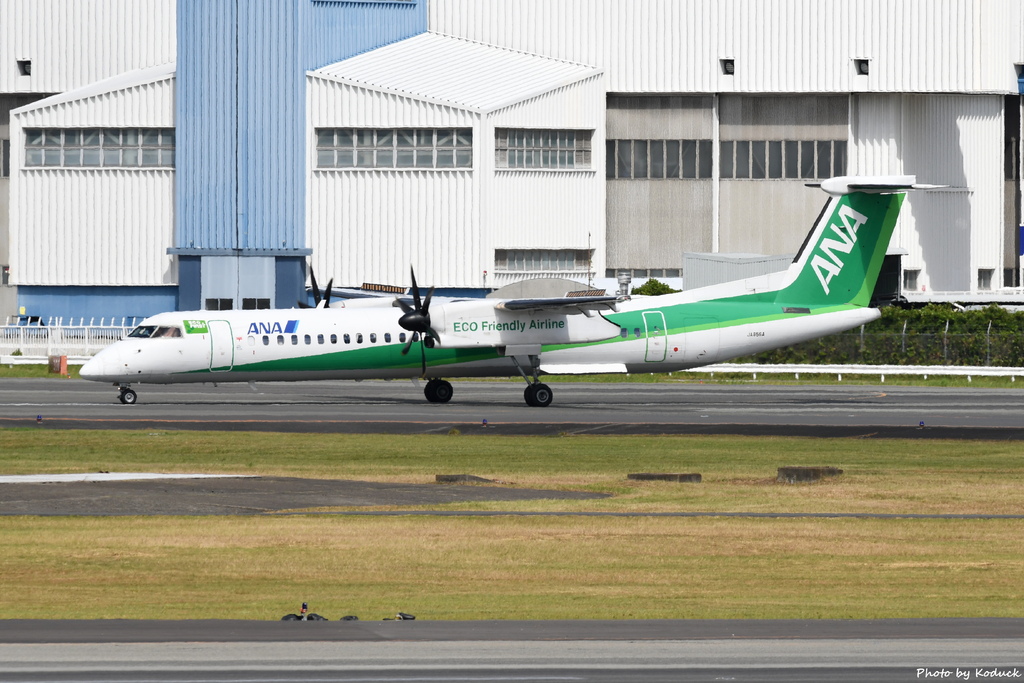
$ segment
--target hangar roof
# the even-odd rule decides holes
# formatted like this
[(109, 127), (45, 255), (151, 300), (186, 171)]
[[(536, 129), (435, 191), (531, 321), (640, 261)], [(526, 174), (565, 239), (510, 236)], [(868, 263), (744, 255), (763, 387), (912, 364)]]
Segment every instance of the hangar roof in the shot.
[(130, 71), (91, 83), (84, 86), (53, 95), (13, 110), (12, 113), (21, 113), (62, 103), (76, 101), (152, 83), (175, 76), (176, 63), (164, 64)]
[(600, 68), (493, 46), (435, 33), (427, 32), (335, 63), (310, 72), (314, 75), (374, 90), (386, 91), (482, 113), (496, 110), (600, 74)]

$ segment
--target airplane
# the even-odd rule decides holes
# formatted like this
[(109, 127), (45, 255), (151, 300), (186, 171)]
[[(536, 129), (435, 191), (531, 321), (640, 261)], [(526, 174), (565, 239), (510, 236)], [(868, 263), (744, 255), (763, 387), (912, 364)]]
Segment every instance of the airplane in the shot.
[(554, 396), (540, 375), (668, 372), (692, 369), (853, 329), (881, 317), (869, 303), (906, 191), (939, 187), (916, 184), (915, 176), (843, 177), (816, 183), (830, 198), (787, 271), (676, 293), (649, 297), (605, 295), (555, 298), (467, 299), (432, 302), (433, 287), (422, 297), (413, 272), (410, 297), (359, 299), (330, 302), (331, 282), (323, 298), (312, 279), (315, 308), (166, 312), (147, 318), (122, 339), (101, 350), (81, 368), (81, 378), (118, 385), (122, 404), (135, 404), (138, 397), (132, 386), (139, 383), (242, 382), (335, 379), (426, 379), (425, 398), (432, 403), (448, 403), (454, 392), (447, 378), (521, 376), (525, 381), (524, 401), (531, 407), (547, 407)]

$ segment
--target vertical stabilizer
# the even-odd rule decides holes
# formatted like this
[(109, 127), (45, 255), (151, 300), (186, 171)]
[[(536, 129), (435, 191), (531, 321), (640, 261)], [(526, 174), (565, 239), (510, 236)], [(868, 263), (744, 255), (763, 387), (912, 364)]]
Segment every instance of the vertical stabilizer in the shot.
[[(912, 187), (913, 179), (905, 186), (893, 187), (891, 183), (874, 190), (868, 182), (858, 184), (846, 182), (843, 193), (830, 192), (832, 196), (790, 269), (793, 278), (789, 284), (779, 291), (776, 302), (808, 306), (854, 305), (865, 306), (869, 304), (905, 195), (897, 190)], [(871, 180), (849, 178), (844, 181)]]

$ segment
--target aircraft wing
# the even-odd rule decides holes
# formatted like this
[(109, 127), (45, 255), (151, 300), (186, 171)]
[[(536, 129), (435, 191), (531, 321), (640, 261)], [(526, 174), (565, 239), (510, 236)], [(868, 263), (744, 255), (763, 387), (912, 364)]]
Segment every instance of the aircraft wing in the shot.
[(618, 304), (630, 298), (626, 296), (619, 296), (606, 295), (600, 296), (563, 297), (553, 298), (531, 298), (504, 300), (495, 305), (495, 309), (513, 312), (536, 311), (555, 312), (565, 314), (577, 314), (601, 310), (616, 311)]

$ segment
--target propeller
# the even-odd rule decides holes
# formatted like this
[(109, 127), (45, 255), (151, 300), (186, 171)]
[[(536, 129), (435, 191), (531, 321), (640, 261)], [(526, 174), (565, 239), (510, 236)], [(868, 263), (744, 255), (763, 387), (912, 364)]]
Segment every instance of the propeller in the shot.
[(325, 308), (329, 307), (333, 278), (329, 279), (324, 296), (321, 300), (320, 291), (316, 281), (312, 266), (310, 269), (310, 276), (315, 306), (310, 306), (307, 302), (300, 300), (297, 303), (300, 308)]
[(421, 340), (422, 373), (425, 377), (426, 371), (425, 345), (430, 337), (437, 338), (430, 325), (429, 307), (434, 290), (433, 285), (428, 291), (425, 298), (421, 299), (418, 285), (416, 281), (414, 270), (410, 267), (411, 280), (412, 284), (411, 290), (414, 305), (411, 306), (400, 298), (396, 298), (397, 303), (402, 308), (403, 313), (398, 322), (403, 329), (413, 333), (401, 351), (402, 355), (407, 355), (413, 343)]

